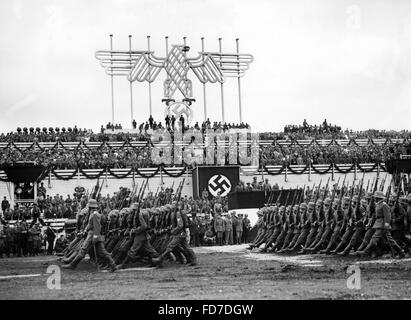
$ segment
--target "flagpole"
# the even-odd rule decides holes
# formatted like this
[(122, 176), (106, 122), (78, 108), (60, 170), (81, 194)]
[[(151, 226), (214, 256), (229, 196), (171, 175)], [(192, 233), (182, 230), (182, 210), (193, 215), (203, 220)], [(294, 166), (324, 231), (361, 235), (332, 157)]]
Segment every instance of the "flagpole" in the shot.
[[(204, 113), (204, 121), (207, 121), (207, 111), (206, 94), (205, 76), (204, 73), (204, 66), (202, 67), (203, 77), (203, 95)], [(204, 52), (204, 37), (201, 38), (202, 52)], [(202, 56), (202, 61), (204, 64), (204, 53)]]
[[(222, 123), (224, 126), (225, 120), (224, 101), (224, 91), (223, 82), (220, 83), (221, 93), (221, 98), (222, 116)], [(221, 60), (222, 58), (222, 38), (219, 38), (218, 41), (219, 41), (219, 45), (220, 61), (220, 68), (222, 68)]]
[[(133, 91), (132, 82), (130, 79), (129, 83), (130, 91), (130, 96), (131, 120), (131, 126), (133, 123), (134, 118), (133, 113)], [(131, 43), (132, 35), (129, 35), (129, 42), (130, 60), (130, 68), (131, 66), (131, 60), (132, 56), (131, 53), (132, 47)]]
[[(149, 87), (148, 85), (149, 91), (149, 115), (152, 115), (152, 99), (151, 82), (151, 66), (149, 66)], [(148, 51), (150, 51), (150, 37), (148, 34), (147, 39)], [(150, 62), (150, 57), (148, 54), (148, 58)]]
[[(238, 93), (239, 109), (239, 113), (240, 123), (242, 123), (242, 109), (241, 92), (241, 83), (240, 79), (239, 62), (237, 63), (238, 71), (237, 83), (238, 87)], [(239, 38), (237, 38), (236, 41), (236, 51), (238, 55), (239, 53)], [(237, 56), (237, 61), (239, 61), (239, 56)]]
[[(114, 127), (114, 120), (115, 122), (114, 115), (114, 79), (113, 70), (112, 68), (111, 77), (111, 94), (112, 112), (112, 124)], [(113, 34), (110, 34), (110, 49), (111, 53), (113, 50)], [(111, 67), (113, 63), (112, 60), (112, 53), (111, 54), (110, 52), (111, 60)]]

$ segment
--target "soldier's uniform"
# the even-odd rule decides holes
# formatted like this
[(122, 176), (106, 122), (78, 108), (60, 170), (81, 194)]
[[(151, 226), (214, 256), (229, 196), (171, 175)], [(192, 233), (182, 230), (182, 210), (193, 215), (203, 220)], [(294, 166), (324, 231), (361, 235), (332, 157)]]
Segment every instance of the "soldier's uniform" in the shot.
[(277, 252), (284, 252), (290, 243), (293, 237), (294, 233), (294, 229), (296, 228), (296, 224), (297, 214), (299, 207), (299, 205), (295, 205), (292, 209), (292, 211), (287, 218), (286, 222), (287, 226), (287, 232), (284, 239), (281, 249)]
[(298, 249), (302, 246), (303, 246), (306, 241), (310, 231), (311, 227), (311, 221), (310, 221), (312, 213), (314, 208), (314, 204), (313, 203), (309, 203), (309, 205), (304, 207), (301, 213), (301, 224), (300, 222), (301, 231), (296, 241), (293, 246), (289, 249), (286, 250), (289, 251), (294, 251)]
[(188, 264), (193, 266), (197, 264), (197, 259), (195, 255), (193, 250), (188, 246), (187, 239), (186, 228), (188, 228), (188, 220), (184, 217), (185, 213), (177, 210), (171, 214), (171, 233), (170, 240), (167, 246), (165, 251), (157, 258), (152, 259), (153, 263), (157, 264), (161, 264), (165, 257), (170, 253), (177, 247), (184, 252), (185, 257), (186, 256)]
[(139, 207), (137, 203), (132, 205), (132, 210), (134, 210), (134, 219), (133, 228), (130, 233), (133, 238), (133, 242), (131, 247), (127, 254), (127, 256), (123, 262), (121, 263), (121, 267), (124, 267), (129, 261), (133, 261), (140, 252), (145, 256), (147, 256), (151, 259), (160, 256), (148, 240), (148, 236), (147, 234), (149, 227), (149, 216), (147, 210), (143, 210), (139, 211)]
[(221, 215), (217, 214), (216, 215), (214, 219), (214, 229), (216, 233), (217, 237), (217, 244), (221, 246), (222, 244), (223, 246), (223, 235), (225, 228), (224, 220), (222, 219)]
[(19, 256), (23, 255), (24, 257), (27, 253), (28, 237), (28, 228), (27, 224), (25, 220), (18, 222), (17, 227), (17, 255)]
[(400, 198), (398, 202), (392, 208), (391, 214), (392, 218), (392, 227), (391, 231), (393, 239), (405, 250), (408, 250), (408, 246), (410, 242), (406, 237), (406, 226), (405, 222), (407, 213), (406, 212), (406, 199)]
[(115, 271), (116, 267), (114, 262), (110, 254), (106, 250), (104, 246), (104, 235), (101, 233), (102, 229), (102, 215), (97, 211), (98, 205), (97, 201), (93, 199), (90, 199), (88, 205), (90, 213), (86, 229), (84, 230), (87, 232), (87, 236), (82, 245), (77, 255), (71, 263), (67, 265), (63, 265), (62, 268), (74, 269), (78, 264), (85, 256), (88, 253), (93, 249), (96, 256), (96, 258), (100, 258), (108, 261), (111, 271)]
[(343, 251), (339, 253), (339, 254), (343, 256), (348, 255), (350, 251), (352, 248), (356, 248), (360, 245), (363, 238), (365, 232), (365, 228), (366, 216), (367, 211), (366, 211), (368, 203), (366, 199), (361, 199), (360, 203), (361, 203), (360, 207), (359, 208), (360, 212), (357, 217), (354, 223), (354, 232), (349, 242), (346, 246)]
[(290, 217), (292, 213), (292, 208), (290, 204), (285, 210), (282, 217), (281, 222), (281, 231), (279, 235), (277, 237), (273, 245), (272, 251), (275, 251), (280, 249), (283, 245), (285, 241), (287, 236), (290, 223)]
[(291, 251), (293, 247), (294, 247), (301, 234), (304, 221), (303, 220), (303, 216), (306, 212), (308, 207), (306, 203), (301, 203), (296, 214), (296, 218), (295, 223), (292, 240), (290, 242), (286, 249), (281, 250), (282, 252), (286, 252)]
[(327, 254), (338, 244), (341, 239), (341, 232), (343, 227), (344, 221), (344, 216), (343, 209), (338, 207), (339, 205), (339, 200), (337, 200), (336, 203), (337, 207), (335, 208), (333, 220), (334, 222), (332, 226), (332, 233), (329, 241), (327, 245), (326, 249), (321, 250), (318, 252)]
[[(347, 246), (351, 239), (354, 233), (355, 229), (355, 225), (357, 221), (356, 216), (357, 216), (357, 212), (355, 212), (357, 208), (357, 204), (359, 200), (360, 201), (358, 196), (353, 196), (351, 204), (351, 208), (346, 209), (346, 220), (345, 231), (340, 241), (335, 249), (330, 252), (332, 254), (336, 254), (343, 250)], [(357, 219), (360, 220), (362, 219)]]
[(312, 245), (307, 251), (312, 253), (316, 253), (321, 250), (328, 244), (332, 235), (335, 222), (334, 217), (335, 216), (334, 211), (338, 210), (340, 199), (335, 199), (333, 203), (331, 199), (327, 199), (324, 201), (325, 213), (325, 217), (323, 223), (324, 225), (324, 229), (318, 242), (312, 244)]
[(6, 253), (6, 236), (4, 228), (2, 224), (0, 224), (0, 258), (2, 258), (4, 253)]
[(405, 253), (392, 237), (390, 232), (391, 214), (389, 206), (384, 201), (385, 197), (384, 193), (380, 191), (376, 191), (374, 194), (374, 198), (379, 201), (376, 205), (376, 220), (372, 228), (376, 230), (375, 231), (369, 243), (365, 249), (361, 251), (357, 251), (357, 255), (364, 255), (369, 253), (373, 250), (376, 249), (381, 240), (384, 239), (387, 241), (393, 256), (397, 252), (400, 257), (404, 257)]
[(224, 220), (223, 218), (225, 230), (225, 244), (228, 245), (232, 245), (233, 243), (233, 225), (230, 215), (229, 217), (228, 213)]
[(234, 218), (234, 222), (236, 233), (236, 240), (237, 244), (240, 244), (242, 242), (243, 224), (243, 220), (241, 216), (239, 214), (239, 216)]
[(306, 248), (309, 248), (314, 241), (319, 230), (321, 233), (321, 224), (319, 220), (320, 216), (320, 212), (322, 209), (322, 200), (318, 200), (315, 206), (312, 202), (311, 206), (309, 203), (309, 219), (311, 226), (310, 230), (302, 249), (299, 253), (304, 253)]
[[(266, 239), (263, 239), (259, 242), (265, 242), (266, 244), (262, 251), (263, 252), (267, 251), (267, 250), (277, 239), (281, 233), (282, 231), (283, 218), (282, 217), (285, 211), (285, 207), (283, 206), (282, 205), (279, 209), (277, 206), (274, 206), (274, 209), (272, 213), (271, 213), (273, 218), (271, 223), (269, 225), (268, 229), (270, 230), (268, 234), (267, 235)], [(258, 242), (255, 246), (259, 246)]]

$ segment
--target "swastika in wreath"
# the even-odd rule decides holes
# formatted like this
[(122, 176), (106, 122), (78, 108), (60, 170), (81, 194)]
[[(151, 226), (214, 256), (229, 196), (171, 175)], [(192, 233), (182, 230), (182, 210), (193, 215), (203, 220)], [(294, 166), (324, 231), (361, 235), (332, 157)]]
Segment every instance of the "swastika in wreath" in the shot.
[(219, 175), (215, 175), (210, 178), (208, 182), (208, 188), (210, 193), (215, 197), (219, 194), (223, 197), (227, 195), (231, 190), (231, 183), (229, 179), (225, 176), (220, 174)]

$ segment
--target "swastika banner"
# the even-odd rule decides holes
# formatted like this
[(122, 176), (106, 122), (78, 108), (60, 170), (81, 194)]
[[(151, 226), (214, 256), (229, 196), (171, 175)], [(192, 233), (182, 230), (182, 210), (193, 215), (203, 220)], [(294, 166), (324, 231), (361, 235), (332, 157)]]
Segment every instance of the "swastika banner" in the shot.
[(210, 199), (218, 195), (223, 196), (227, 196), (229, 193), (234, 191), (236, 185), (238, 184), (240, 171), (239, 170), (239, 166), (201, 166), (195, 168), (192, 175), (193, 181), (193, 196), (196, 198), (201, 198), (203, 193), (208, 195)]

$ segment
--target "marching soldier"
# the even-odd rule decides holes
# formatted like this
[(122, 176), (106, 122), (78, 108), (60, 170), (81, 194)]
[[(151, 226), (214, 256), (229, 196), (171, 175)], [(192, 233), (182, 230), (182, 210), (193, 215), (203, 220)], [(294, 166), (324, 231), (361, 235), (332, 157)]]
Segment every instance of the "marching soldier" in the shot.
[[(361, 242), (362, 237), (364, 236), (365, 228), (366, 217), (367, 211), (367, 207), (368, 203), (366, 199), (361, 199), (359, 208), (360, 212), (358, 212), (357, 217), (354, 223), (354, 232), (350, 240), (346, 246), (343, 251), (338, 253), (339, 255), (344, 256), (348, 255), (352, 248), (356, 248)], [(343, 247), (344, 245), (340, 246)]]
[(97, 211), (98, 205), (97, 201), (94, 199), (90, 199), (88, 203), (89, 212), (89, 216), (87, 226), (85, 230), (86, 234), (86, 238), (83, 243), (77, 255), (71, 263), (61, 266), (66, 269), (75, 269), (78, 264), (85, 256), (90, 250), (94, 249), (94, 253), (97, 259), (99, 257), (108, 261), (111, 271), (113, 272), (117, 269), (114, 261), (111, 256), (104, 247), (104, 235), (101, 234), (102, 224), (101, 218), (101, 214)]
[(365, 249), (361, 251), (357, 251), (357, 255), (362, 256), (368, 254), (372, 251), (376, 249), (381, 240), (384, 239), (387, 241), (393, 255), (393, 257), (396, 251), (401, 259), (405, 256), (404, 250), (398, 245), (392, 237), (390, 232), (391, 228), (391, 216), (390, 209), (386, 202), (384, 201), (385, 197), (384, 193), (380, 191), (376, 191), (373, 196), (376, 202), (376, 220), (372, 228), (376, 230), (375, 231), (369, 243)]
[(136, 202), (132, 206), (134, 217), (133, 229), (130, 232), (131, 237), (133, 237), (133, 242), (131, 247), (127, 254), (127, 256), (123, 262), (119, 266), (119, 268), (123, 268), (129, 261), (133, 261), (139, 253), (143, 253), (144, 255), (149, 257), (150, 261), (153, 258), (160, 256), (148, 240), (149, 222), (149, 215), (147, 209), (139, 210), (139, 206)]
[(171, 217), (171, 233), (170, 240), (164, 252), (162, 252), (158, 258), (152, 258), (153, 263), (157, 265), (161, 265), (164, 260), (164, 258), (176, 248), (180, 248), (185, 254), (187, 258), (187, 263), (191, 266), (197, 265), (197, 259), (195, 255), (193, 250), (188, 246), (187, 239), (186, 228), (188, 228), (188, 221), (185, 213), (176, 208), (177, 204), (173, 204), (173, 211)]

